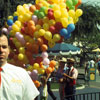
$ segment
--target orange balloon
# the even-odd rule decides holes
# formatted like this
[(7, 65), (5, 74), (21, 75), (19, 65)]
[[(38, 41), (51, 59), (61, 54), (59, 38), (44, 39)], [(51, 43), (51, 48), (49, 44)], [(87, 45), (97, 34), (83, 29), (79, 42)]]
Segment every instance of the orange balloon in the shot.
[(47, 50), (48, 48), (46, 44), (42, 44), (41, 49), (43, 52)]
[(32, 58), (32, 53), (30, 51), (26, 50), (25, 53), (28, 58)]
[(33, 44), (32, 47), (32, 51), (34, 54), (38, 54), (39, 49), (39, 45), (37, 44)]
[(34, 83), (37, 88), (40, 87), (40, 82), (36, 80), (33, 80)]
[(35, 5), (31, 5), (33, 6), (30, 6), (29, 10), (33, 13), (36, 9)]
[(36, 9), (38, 9), (38, 10), (44, 5), (42, 3), (38, 3), (37, 5), (36, 3)]
[(43, 24), (43, 19), (39, 19), (37, 23), (37, 24), (42, 26)]
[(46, 73), (49, 74), (54, 70), (50, 67), (49, 67), (47, 68), (46, 69)]
[(30, 28), (30, 26), (35, 26), (35, 22), (32, 20), (30, 20), (29, 22), (28, 20), (27, 27)]
[(81, 3), (82, 5), (82, 0), (78, 0), (78, 2), (76, 6), (75, 4), (75, 9), (77, 9), (77, 8)]
[(43, 40), (40, 38), (37, 39), (37, 43), (40, 47), (43, 43)]
[(32, 26), (29, 27), (29, 32), (28, 32), (30, 36), (34, 37), (33, 36), (36, 29), (36, 27), (32, 25)]
[(52, 60), (51, 59), (49, 66), (52, 68), (54, 68), (56, 64), (56, 61)]
[(25, 45), (27, 50), (31, 52), (32, 52), (32, 44), (28, 42), (27, 41), (26, 45)]
[(39, 65), (41, 66), (39, 67), (44, 69), (45, 67), (43, 65)]
[(28, 27), (25, 27), (25, 34), (28, 34), (29, 30)]

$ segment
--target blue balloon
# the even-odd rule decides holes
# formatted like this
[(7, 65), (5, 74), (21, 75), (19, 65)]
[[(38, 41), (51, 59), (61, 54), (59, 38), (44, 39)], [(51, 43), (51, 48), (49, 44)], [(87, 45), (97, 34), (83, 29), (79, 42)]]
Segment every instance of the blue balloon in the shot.
[(65, 36), (64, 39), (69, 39), (71, 37), (71, 33), (67, 33), (69, 34)]
[(68, 33), (70, 33), (74, 31), (75, 29), (75, 25), (73, 24), (69, 24), (67, 27)]
[(13, 19), (14, 23), (18, 18), (18, 16), (14, 16)]
[(68, 33), (67, 29), (63, 28), (60, 30), (60, 35), (62, 36), (66, 36)]
[(13, 22), (12, 18), (11, 20), (10, 18), (8, 21), (7, 19), (7, 24), (10, 26), (12, 26)]

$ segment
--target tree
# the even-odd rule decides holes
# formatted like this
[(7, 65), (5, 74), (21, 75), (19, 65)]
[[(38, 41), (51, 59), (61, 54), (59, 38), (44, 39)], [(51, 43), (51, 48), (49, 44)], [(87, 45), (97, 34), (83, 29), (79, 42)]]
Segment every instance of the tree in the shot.
[(82, 62), (80, 62), (80, 66), (82, 66), (81, 64), (83, 63), (85, 58), (88, 57), (88, 53), (92, 53), (91, 51), (95, 48), (99, 47), (100, 45), (100, 28), (98, 26), (100, 23), (100, 6), (96, 4), (92, 5), (94, 4), (84, 3), (80, 5), (79, 8), (83, 10), (83, 14), (79, 19), (78, 23), (76, 23), (75, 27), (76, 27), (74, 32), (72, 34), (71, 38), (68, 40), (66, 40), (67, 44), (68, 42), (73, 43), (75, 41), (79, 42), (80, 43), (81, 41), (82, 45), (80, 48), (82, 48), (82, 52), (80, 56)]

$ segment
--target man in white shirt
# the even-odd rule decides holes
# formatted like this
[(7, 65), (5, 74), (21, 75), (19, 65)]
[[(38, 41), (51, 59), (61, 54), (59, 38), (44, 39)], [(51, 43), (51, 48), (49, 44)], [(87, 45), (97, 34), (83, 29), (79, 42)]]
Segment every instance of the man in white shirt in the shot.
[(0, 73), (1, 73), (0, 94), (0, 100), (34, 100), (39, 94), (39, 92), (35, 86), (27, 72), (23, 69), (19, 67), (17, 67), (13, 65), (7, 63), (7, 59), (10, 52), (9, 46), (8, 43), (8, 39), (6, 34), (2, 32), (0, 32), (0, 68), (2, 68), (2, 71)]

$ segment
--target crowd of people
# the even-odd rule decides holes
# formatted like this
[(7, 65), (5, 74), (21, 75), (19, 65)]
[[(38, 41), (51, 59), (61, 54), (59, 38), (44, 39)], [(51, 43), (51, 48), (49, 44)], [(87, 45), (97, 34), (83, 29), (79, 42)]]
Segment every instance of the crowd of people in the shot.
[[(51, 83), (50, 78), (51, 74), (46, 74), (42, 75), (40, 79), (41, 83), (40, 87), (37, 89), (28, 73), (22, 68), (18, 67), (15, 66), (7, 63), (7, 61), (10, 51), (9, 42), (7, 36), (8, 35), (3, 32), (0, 32), (0, 96), (1, 100), (37, 100), (40, 93), (40, 100), (47, 100), (48, 96), (48, 93), (52, 98), (53, 100), (57, 100), (57, 98), (53, 93), (51, 89)], [(59, 90), (60, 100), (75, 100), (74, 96), (70, 96), (74, 94), (75, 94), (76, 90), (75, 86), (77, 77), (78, 76), (78, 72), (76, 68), (74, 68), (74, 64), (75, 60), (72, 58), (67, 58), (69, 59), (63, 58), (58, 61), (59, 63), (59, 67), (55, 70), (56, 76), (56, 80), (59, 84)]]

